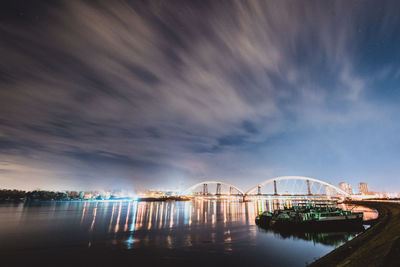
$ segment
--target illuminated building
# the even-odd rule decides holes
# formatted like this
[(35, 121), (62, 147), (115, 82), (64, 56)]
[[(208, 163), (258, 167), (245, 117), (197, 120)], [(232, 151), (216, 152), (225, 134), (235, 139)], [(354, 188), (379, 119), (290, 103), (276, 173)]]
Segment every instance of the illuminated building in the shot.
[(368, 184), (364, 182), (360, 182), (358, 185), (359, 191), (361, 194), (367, 194), (369, 192), (368, 188)]
[(339, 186), (340, 189), (351, 195), (353, 194), (352, 187), (349, 183), (344, 182), (340, 182), (338, 186)]

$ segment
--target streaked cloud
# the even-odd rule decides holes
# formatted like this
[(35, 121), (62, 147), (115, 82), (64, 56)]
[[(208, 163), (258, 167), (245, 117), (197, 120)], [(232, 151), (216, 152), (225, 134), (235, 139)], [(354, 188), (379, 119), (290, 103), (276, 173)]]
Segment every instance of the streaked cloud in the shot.
[[(379, 59), (383, 49), (398, 53), (395, 47), (380, 44), (380, 39), (395, 33), (398, 25), (396, 2), (384, 2), (377, 11), (375, 4), (343, 1), (326, 2), (316, 1), (222, 1), (200, 2), (151, 1), (141, 2), (104, 1), (94, 2), (62, 1), (50, 5), (42, 4), (22, 18), (8, 18), (1, 21), (0, 61), (0, 154), (8, 167), (1, 168), (0, 177), (7, 186), (17, 185), (31, 187), (49, 184), (76, 187), (103, 187), (112, 185), (146, 187), (183, 187), (204, 178), (220, 177), (244, 188), (270, 176), (293, 174), (315, 176), (337, 183), (343, 177), (355, 183), (360, 179), (373, 183), (377, 170), (360, 171), (370, 161), (360, 155), (385, 153), (385, 138), (398, 128), (387, 116), (399, 110), (390, 100), (384, 108), (376, 100), (383, 78), (385, 86), (396, 81), (398, 65), (396, 61), (371, 64), (368, 53)], [(365, 147), (354, 145), (357, 140), (365, 140)], [(391, 66), (391, 70), (382, 74), (383, 66)], [(393, 174), (398, 168), (390, 167)]]

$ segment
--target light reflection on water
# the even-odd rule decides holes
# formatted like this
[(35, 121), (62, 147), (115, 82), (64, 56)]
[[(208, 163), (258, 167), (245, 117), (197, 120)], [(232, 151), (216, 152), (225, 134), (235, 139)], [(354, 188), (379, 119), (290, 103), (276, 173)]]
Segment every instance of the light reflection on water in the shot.
[[(129, 234), (125, 242), (128, 249), (132, 248), (134, 242), (139, 242), (150, 243), (146, 234), (155, 230), (181, 228), (185, 228), (189, 233), (192, 228), (202, 227), (214, 229), (218, 226), (226, 227), (236, 223), (243, 225), (255, 226), (255, 216), (265, 210), (272, 211), (276, 209), (282, 209), (286, 203), (283, 201), (275, 202), (259, 200), (250, 202), (243, 202), (224, 200), (194, 200), (183, 202), (112, 202), (111, 213), (108, 220), (108, 233), (119, 233), (124, 232)], [(96, 226), (96, 218), (99, 202), (88, 202), (83, 205), (81, 220), (80, 224), (82, 229), (87, 229), (92, 232)], [(362, 207), (356, 207), (342, 204), (341, 207), (345, 209), (351, 209), (364, 212), (364, 219), (373, 219), (377, 217), (376, 211)], [(101, 203), (100, 217), (104, 220), (109, 212), (109, 206)], [(224, 242), (228, 244), (232, 242), (229, 227), (224, 232)], [(166, 240), (167, 247), (172, 247), (174, 242), (168, 234)], [(217, 239), (213, 232), (207, 242), (215, 243)], [(184, 243), (189, 246), (193, 243), (189, 234)], [(247, 237), (251, 238), (254, 234), (256, 228), (252, 228), (249, 232)], [(101, 232), (101, 223), (98, 229)], [(135, 236), (135, 232), (141, 233)]]
[[(293, 235), (286, 236), (262, 230), (255, 225), (255, 216), (266, 210), (272, 211), (289, 204), (286, 200), (280, 201), (259, 200), (247, 202), (224, 200), (197, 199), (183, 202), (149, 202), (127, 201), (105, 202), (43, 202), (28, 204), (8, 205), (0, 205), (0, 241), (0, 249), (9, 256), (11, 250), (20, 251), (27, 249), (47, 248), (82, 247), (89, 249), (102, 249), (102, 256), (106, 257), (112, 251), (144, 251), (158, 255), (160, 260), (178, 254), (177, 258), (190, 258), (194, 262), (203, 260), (204, 253), (214, 255), (215, 260), (231, 261), (256, 262), (270, 256), (275, 264), (286, 264), (303, 266), (305, 262), (311, 262), (313, 258), (322, 256), (354, 236), (354, 234), (341, 233)], [(369, 216), (373, 216), (374, 212), (368, 209), (363, 211)], [(139, 254), (127, 254), (136, 259), (141, 259)], [(224, 259), (225, 255), (229, 255), (229, 259)]]

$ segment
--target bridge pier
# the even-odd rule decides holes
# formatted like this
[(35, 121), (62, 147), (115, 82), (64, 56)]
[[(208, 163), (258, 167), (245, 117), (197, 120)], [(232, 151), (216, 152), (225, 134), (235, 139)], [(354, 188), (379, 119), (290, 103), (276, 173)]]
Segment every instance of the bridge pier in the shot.
[(203, 184), (203, 195), (208, 195), (208, 184)]
[(276, 180), (274, 180), (274, 195), (275, 195), (279, 194), (277, 192), (277, 187)]
[(307, 182), (308, 195), (312, 195), (310, 187), (310, 183), (308, 179)]
[(219, 183), (217, 183), (216, 191), (216, 195), (221, 195), (221, 184)]
[(261, 185), (258, 185), (258, 193), (256, 194), (261, 195), (262, 194), (261, 191)]

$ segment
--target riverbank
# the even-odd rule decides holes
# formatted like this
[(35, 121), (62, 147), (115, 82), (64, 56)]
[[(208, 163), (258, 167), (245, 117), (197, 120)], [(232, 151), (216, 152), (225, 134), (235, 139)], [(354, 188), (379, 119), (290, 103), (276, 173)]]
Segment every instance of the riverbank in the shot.
[(313, 267), (324, 266), (324, 267), (331, 266), (400, 266), (400, 203), (365, 201), (354, 201), (350, 204), (357, 204), (376, 209), (379, 213), (379, 217), (375, 224), (373, 225), (363, 233), (350, 241), (332, 251), (328, 254), (309, 265)]

